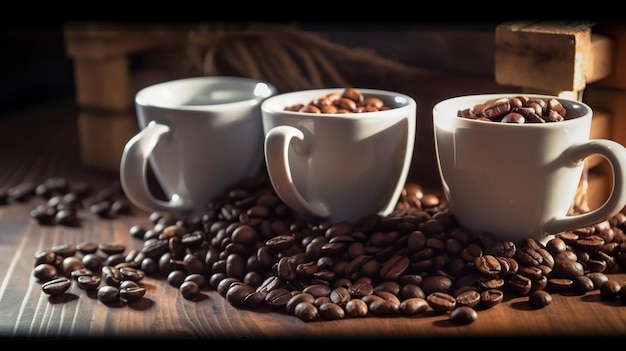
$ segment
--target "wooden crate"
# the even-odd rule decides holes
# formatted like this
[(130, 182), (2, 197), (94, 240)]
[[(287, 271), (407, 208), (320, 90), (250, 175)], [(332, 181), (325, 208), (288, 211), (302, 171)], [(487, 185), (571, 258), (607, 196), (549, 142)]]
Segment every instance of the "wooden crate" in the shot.
[(570, 93), (568, 97), (576, 96), (587, 84), (610, 76), (613, 56), (612, 47), (612, 40), (602, 35), (592, 33), (592, 24), (583, 22), (520, 21), (503, 23), (496, 28), (495, 69), (495, 79), (499, 84), (515, 86), (560, 96)]
[(78, 118), (82, 161), (85, 166), (110, 171), (119, 171), (119, 162), (124, 145), (138, 130), (134, 106), (134, 96), (141, 88), (159, 82), (193, 75), (185, 59), (185, 51), (187, 28), (177, 27), (173, 28), (161, 25), (122, 25), (107, 23), (68, 23), (64, 29), (66, 55), (73, 60), (76, 91), (76, 101), (80, 111)]

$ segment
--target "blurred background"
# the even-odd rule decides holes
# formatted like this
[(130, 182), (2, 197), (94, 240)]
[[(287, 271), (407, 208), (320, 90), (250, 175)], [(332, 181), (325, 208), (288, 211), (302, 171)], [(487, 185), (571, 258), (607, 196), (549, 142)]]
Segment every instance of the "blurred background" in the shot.
[[(370, 23), (358, 22), (343, 23), (324, 23), (306, 22), (289, 24), (330, 42), (349, 48), (357, 48), (408, 66), (488, 77), (493, 77), (493, 61), (494, 33), (497, 22), (425, 23)], [(32, 29), (24, 27), (8, 28), (0, 32), (0, 40), (4, 53), (0, 58), (0, 116), (7, 112), (34, 104), (65, 97), (73, 97), (76, 89), (72, 58), (67, 54), (64, 30), (71, 21)], [(376, 76), (375, 72), (358, 72), (356, 67), (343, 74), (350, 78), (349, 74), (367, 73), (363, 83), (374, 87), (379, 83), (365, 81), (367, 75)], [(160, 27), (175, 30), (188, 27), (189, 23), (166, 22)], [(245, 26), (241, 24), (207, 22), (202, 24), (209, 28), (220, 26), (233, 28)], [(151, 28), (160, 24), (139, 23), (133, 29)], [(106, 29), (125, 30), (128, 26), (112, 23)], [(142, 65), (141, 55), (136, 54), (131, 64), (137, 67)], [(269, 22), (262, 22), (263, 26), (274, 24)]]
[(0, 32), (0, 44), (3, 48), (4, 55), (0, 55), (0, 117), (11, 111), (44, 102), (61, 98), (74, 96), (74, 79), (72, 61), (65, 52), (62, 26), (57, 27), (32, 29), (8, 29)]
[(139, 89), (156, 82), (196, 75), (234, 75), (265, 79), (275, 84), (281, 92), (299, 89), (349, 86), (400, 91), (418, 100), (418, 125), (423, 125), (416, 151), (416, 162), (424, 163), (426, 181), (437, 181), (430, 125), (430, 110), (436, 101), (448, 95), (459, 95), (469, 91), (488, 92), (502, 88), (494, 81), (494, 55), (496, 22), (462, 22), (458, 23), (412, 22), (240, 22), (218, 21), (196, 22), (129, 22), (67, 21), (32, 29), (17, 27), (0, 32), (0, 44), (6, 50), (0, 61), (0, 117), (36, 106), (61, 101), (75, 106), (83, 163), (90, 168), (116, 172), (123, 144), (137, 131), (132, 98)]

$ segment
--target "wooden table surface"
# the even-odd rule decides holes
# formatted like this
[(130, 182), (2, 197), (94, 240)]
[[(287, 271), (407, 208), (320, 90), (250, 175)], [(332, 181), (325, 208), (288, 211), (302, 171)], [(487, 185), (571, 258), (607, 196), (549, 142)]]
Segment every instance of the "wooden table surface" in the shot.
[[(148, 290), (140, 303), (111, 307), (88, 295), (74, 284), (62, 299), (54, 299), (43, 293), (40, 284), (33, 276), (34, 253), (61, 244), (87, 241), (124, 243), (128, 250), (141, 248), (143, 242), (130, 236), (129, 228), (134, 225), (150, 226), (148, 213), (134, 209), (133, 214), (120, 216), (114, 219), (102, 219), (87, 211), (80, 211), (80, 227), (41, 225), (28, 215), (37, 203), (36, 199), (25, 202), (0, 205), (0, 327), (0, 336), (7, 338), (138, 338), (265, 339), (390, 338), (531, 337), (626, 336), (626, 306), (617, 301), (604, 301), (597, 290), (575, 296), (553, 295), (553, 303), (540, 310), (530, 308), (525, 297), (513, 297), (490, 309), (480, 310), (476, 321), (468, 325), (455, 325), (447, 315), (428, 311), (412, 317), (390, 316), (377, 316), (326, 321), (305, 322), (288, 314), (269, 310), (254, 311), (232, 307), (217, 291), (203, 291), (204, 298), (197, 301), (186, 300), (164, 279), (147, 277), (141, 282)], [(58, 177), (87, 182), (97, 190), (118, 182), (117, 175), (83, 168), (80, 163), (75, 108), (71, 102), (48, 104), (0, 117), (0, 188), (27, 182), (40, 182), (50, 177)], [(626, 283), (626, 273), (610, 273), (610, 278)]]

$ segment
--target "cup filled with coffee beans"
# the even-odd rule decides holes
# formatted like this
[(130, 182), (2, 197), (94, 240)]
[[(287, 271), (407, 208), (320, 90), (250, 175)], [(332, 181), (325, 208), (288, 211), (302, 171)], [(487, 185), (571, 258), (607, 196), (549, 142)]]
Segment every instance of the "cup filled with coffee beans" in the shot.
[(279, 197), (303, 219), (313, 221), (355, 221), (369, 214), (387, 214), (392, 211), (399, 197), (406, 180), (413, 155), (417, 104), (413, 98), (397, 92), (369, 89), (345, 88), (332, 88), (298, 91), (281, 94), (266, 99), (261, 106), (265, 139), (264, 151), (267, 170), (273, 187)]
[[(544, 243), (554, 234), (594, 225), (615, 215), (626, 205), (626, 189), (623, 184), (626, 170), (626, 147), (614, 141), (603, 139), (590, 139), (593, 110), (585, 103), (555, 96), (532, 94), (481, 94), (449, 98), (436, 104), (433, 109), (433, 124), (438, 166), (443, 188), (451, 209), (461, 225), (477, 234), (487, 232), (503, 240), (519, 241), (530, 236)], [(600, 155), (610, 162), (613, 173), (613, 185), (611, 193), (604, 203), (596, 209), (582, 213), (571, 212), (584, 167), (584, 160), (590, 155)]]

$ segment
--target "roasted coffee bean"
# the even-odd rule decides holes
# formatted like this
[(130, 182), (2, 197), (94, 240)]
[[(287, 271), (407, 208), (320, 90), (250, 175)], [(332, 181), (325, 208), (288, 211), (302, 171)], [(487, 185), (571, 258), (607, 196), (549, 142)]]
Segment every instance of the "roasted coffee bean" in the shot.
[(121, 264), (125, 264), (125, 255), (122, 253), (114, 253), (116, 254), (109, 255), (106, 259), (104, 263), (104, 265), (112, 266), (116, 266)]
[(287, 312), (290, 313), (294, 313), (295, 308), (298, 303), (302, 302), (314, 303), (315, 297), (309, 293), (305, 293), (301, 292), (292, 296), (286, 304), (285, 307)]
[(60, 295), (66, 292), (70, 288), (71, 284), (71, 280), (66, 277), (59, 277), (52, 279), (42, 283), (41, 287), (43, 292), (49, 295), (54, 296)]
[(421, 287), (425, 295), (427, 296), (435, 292), (452, 293), (453, 282), (452, 279), (446, 276), (439, 275), (435, 275), (424, 278)]
[(85, 241), (77, 244), (76, 245), (76, 250), (80, 252), (85, 255), (87, 254), (91, 254), (95, 253), (98, 249), (99, 248), (99, 244), (95, 242), (91, 241)]
[(245, 296), (243, 302), (243, 306), (250, 309), (253, 309), (266, 305), (265, 299), (267, 295), (267, 294), (262, 292), (254, 291)]
[(192, 281), (196, 283), (201, 290), (205, 289), (209, 287), (209, 281), (205, 275), (196, 273), (193, 273), (188, 275), (184, 278), (183, 282)]
[(292, 296), (290, 290), (283, 288), (279, 288), (268, 292), (264, 300), (271, 306), (276, 307), (284, 307), (291, 298)]
[(397, 310), (398, 306), (399, 306), (401, 301), (400, 300), (395, 294), (385, 291), (375, 291), (373, 294), (382, 298), (391, 305), (394, 310)]
[(348, 291), (349, 291), (352, 297), (360, 298), (361, 297), (372, 294), (374, 292), (374, 288), (370, 283), (362, 281), (363, 282), (357, 282), (348, 287)]
[(399, 255), (394, 255), (388, 260), (380, 267), (380, 275), (382, 279), (389, 281), (397, 278), (404, 274), (409, 267), (410, 262), (409, 258)]
[(429, 305), (434, 311), (442, 313), (449, 312), (453, 310), (456, 306), (456, 298), (449, 294), (442, 292), (433, 292), (427, 296), (427, 301)]
[[(241, 282), (233, 282), (227, 290), (224, 296), (229, 303), (233, 306), (239, 306), (243, 305), (245, 297), (256, 291), (253, 287)], [(268, 301), (268, 299), (266, 296), (265, 300)]]
[(87, 291), (95, 291), (100, 286), (102, 278), (98, 275), (82, 275), (77, 277), (77, 283), (79, 287), (80, 288)]
[(101, 270), (104, 265), (106, 259), (100, 255), (95, 253), (88, 253), (83, 256), (82, 261), (84, 267), (92, 271), (96, 272)]
[(64, 258), (69, 257), (71, 257), (75, 255), (77, 251), (77, 249), (76, 245), (72, 244), (58, 244), (49, 249), (51, 250), (57, 255)]
[(139, 282), (140, 281), (145, 277), (145, 273), (139, 269), (138, 269), (131, 267), (120, 267), (118, 270), (122, 278), (122, 280), (130, 280), (135, 282)]
[[(334, 320), (343, 319), (345, 316), (345, 312), (343, 308), (337, 304), (331, 302), (327, 302), (322, 304), (318, 307), (318, 311), (319, 315), (325, 319), (330, 320)], [(297, 309), (300, 304), (296, 305), (296, 311)]]
[(105, 243), (99, 243), (97, 248), (106, 254), (109, 255), (119, 254), (122, 253), (126, 250), (126, 246), (124, 244), (113, 242), (107, 242)]
[(526, 266), (531, 266), (531, 267), (540, 265), (543, 261), (543, 256), (539, 253), (533, 248), (529, 246), (525, 246), (520, 248), (516, 252), (516, 257), (519, 263)]
[(46, 282), (52, 280), (58, 276), (58, 271), (54, 265), (45, 263), (41, 263), (36, 266), (33, 270), (33, 276), (41, 282)]
[(106, 304), (111, 304), (119, 301), (120, 296), (120, 292), (118, 288), (114, 286), (108, 285), (104, 285), (100, 287), (99, 287), (97, 291), (97, 296), (100, 301)]
[(295, 244), (295, 237), (292, 235), (280, 235), (266, 241), (265, 246), (271, 251), (269, 252), (277, 253), (281, 252), (290, 248)]
[(547, 292), (543, 290), (536, 290), (538, 291), (533, 291), (529, 296), (528, 300), (531, 305), (536, 308), (542, 308), (552, 303), (552, 296)]
[(82, 269), (77, 269), (71, 272), (71, 275), (70, 275), (72, 279), (77, 280), (81, 276), (91, 276), (95, 275), (94, 272), (86, 268), (80, 268)]
[(573, 286), (574, 290), (582, 294), (584, 294), (595, 289), (593, 280), (587, 276), (582, 275), (574, 278), (572, 288)]
[(125, 280), (120, 283), (119, 289), (126, 288), (135, 287), (139, 287), (140, 285), (136, 282), (129, 280)]
[(168, 284), (174, 287), (179, 288), (180, 286), (184, 281), (188, 273), (183, 270), (172, 270), (167, 276), (167, 280)]
[(600, 286), (610, 279), (606, 275), (606, 274), (598, 272), (590, 272), (585, 274), (585, 276), (589, 277), (593, 282), (594, 286), (594, 289), (600, 289)]
[(504, 287), (505, 283), (504, 279), (498, 278), (489, 279), (487, 278), (481, 278), (483, 279), (479, 279), (478, 284), (481, 290), (500, 289)]
[(351, 295), (348, 289), (344, 287), (339, 287), (332, 290), (329, 296), (332, 302), (338, 304), (342, 306), (345, 306), (351, 299)]
[(491, 255), (486, 255), (478, 257), (474, 260), (474, 265), (480, 274), (486, 277), (491, 278), (498, 278), (501, 274), (501, 265), (499, 260), (495, 257)]
[[(318, 317), (319, 310), (317, 306), (310, 302), (306, 301), (302, 301), (294, 307), (294, 315), (300, 319), (306, 322), (315, 321)], [(332, 319), (342, 319), (341, 313), (335, 310), (331, 311), (329, 310), (333, 309), (325, 305), (323, 315), (324, 313), (325, 318)]]
[(622, 284), (621, 284), (614, 280), (608, 280), (602, 284), (599, 289), (600, 295), (600, 297), (604, 300), (613, 300), (617, 298), (622, 288)]
[(576, 261), (566, 260), (568, 261), (561, 261), (555, 264), (551, 275), (554, 277), (572, 279), (585, 273), (585, 270), (583, 266), (580, 262)]
[(129, 228), (129, 233), (131, 237), (142, 240), (144, 239), (144, 234), (145, 236), (146, 229), (141, 226), (137, 225), (134, 225)]
[(355, 298), (357, 299), (351, 299), (346, 303), (345, 307), (345, 311), (348, 316), (354, 318), (366, 317), (369, 312), (369, 308), (366, 302), (361, 299)]
[(462, 325), (466, 325), (471, 323), (475, 321), (478, 317), (478, 313), (472, 307), (468, 306), (460, 306), (455, 308), (451, 311), (449, 316), (450, 320), (455, 324)]
[(481, 299), (480, 304), (485, 307), (490, 308), (499, 304), (503, 301), (504, 295), (502, 291), (497, 289), (489, 289), (491, 290), (486, 290), (481, 292)]
[(79, 258), (74, 256), (69, 256), (71, 257), (65, 257), (62, 262), (61, 265), (61, 272), (64, 276), (69, 277), (70, 277), (72, 272), (76, 270), (84, 269), (85, 267), (82, 262), (83, 261)]
[(112, 266), (103, 266), (102, 269), (102, 273), (104, 277), (104, 280), (107, 285), (118, 287), (119, 287), (120, 282), (125, 279), (124, 278), (120, 271), (116, 268)]
[(146, 290), (144, 287), (138, 286), (129, 286), (125, 287), (120, 287), (119, 291), (119, 295), (121, 299), (127, 302), (132, 302), (137, 301), (144, 297)]
[(164, 239), (153, 239), (155, 240), (145, 241), (143, 246), (142, 251), (147, 257), (160, 257), (164, 254), (169, 251), (169, 241)]
[(456, 295), (456, 305), (459, 306), (465, 306), (472, 307), (472, 308), (476, 306), (480, 303), (481, 297), (480, 293), (476, 290), (468, 290), (460, 293), (461, 294)]
[(185, 299), (190, 300), (194, 299), (198, 296), (200, 295), (200, 287), (193, 281), (185, 281), (179, 285), (179, 292)]
[(426, 311), (429, 305), (425, 298), (419, 297), (413, 297), (402, 300), (398, 309), (399, 312), (404, 315), (414, 315), (419, 314)]
[(375, 315), (390, 315), (398, 313), (400, 303), (394, 303), (387, 300), (383, 298), (377, 299), (371, 301), (368, 306), (369, 312)]
[(572, 286), (574, 282), (573, 279), (565, 278), (548, 278), (548, 281), (547, 288), (555, 292), (560, 292), (564, 291), (568, 289)]
[(47, 204), (40, 204), (30, 211), (30, 216), (37, 221), (40, 225), (51, 225), (55, 223), (54, 222), (57, 210), (54, 207)]

